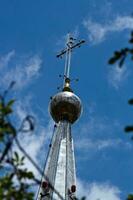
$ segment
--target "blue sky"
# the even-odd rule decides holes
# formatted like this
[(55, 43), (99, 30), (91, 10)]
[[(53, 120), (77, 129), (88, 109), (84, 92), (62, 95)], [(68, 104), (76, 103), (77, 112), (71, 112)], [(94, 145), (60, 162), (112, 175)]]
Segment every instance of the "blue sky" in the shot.
[[(21, 1), (15, 0), (0, 0), (0, 70), (1, 78), (0, 93), (6, 88), (13, 79), (17, 82), (11, 95), (17, 99), (15, 107), (16, 114), (14, 114), (18, 120), (18, 125), (25, 115), (29, 113), (33, 114), (36, 119), (36, 130), (34, 134), (20, 136), (24, 146), (32, 157), (42, 167), (47, 152), (47, 148), (51, 137), (53, 126), (53, 122), (49, 116), (48, 109), (49, 98), (57, 92), (57, 87), (61, 85), (62, 81), (58, 76), (63, 73), (64, 67), (64, 60), (56, 59), (56, 54), (64, 47), (66, 35), (69, 31), (77, 38), (86, 40), (86, 44), (81, 48), (76, 50), (73, 54), (72, 60), (71, 77), (81, 79), (78, 83), (73, 82), (72, 86), (76, 94), (79, 95), (82, 101), (84, 110), (82, 116), (78, 122), (74, 125), (72, 130), (75, 143), (75, 149), (77, 170), (78, 196), (86, 195), (89, 200), (97, 200), (99, 197), (102, 200), (122, 200), (126, 198), (127, 194), (133, 192), (132, 186), (133, 175), (132, 171), (133, 161), (132, 157), (133, 145), (130, 136), (126, 135), (123, 130), (125, 125), (132, 124), (133, 110), (127, 103), (128, 99), (133, 97), (132, 88), (133, 81), (132, 78), (133, 72), (130, 60), (126, 62), (121, 70), (116, 66), (108, 66), (107, 61), (113, 53), (113, 51), (127, 45), (130, 32), (133, 28), (133, 20), (132, 15), (133, 2), (130, 0), (123, 0), (119, 1), (111, 0), (92, 0), (77, 1), (63, 0), (54, 1), (42, 0), (25, 0)], [(36, 171), (27, 160), (26, 165), (38, 175)]]

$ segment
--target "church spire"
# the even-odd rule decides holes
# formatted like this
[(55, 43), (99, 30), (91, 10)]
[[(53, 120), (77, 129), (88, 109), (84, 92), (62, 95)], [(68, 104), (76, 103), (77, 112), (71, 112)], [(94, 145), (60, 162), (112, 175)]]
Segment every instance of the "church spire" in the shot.
[(50, 102), (49, 109), (51, 115), (56, 125), (56, 129), (54, 131), (53, 135), (52, 140), (49, 147), (50, 147), (46, 162), (46, 164), (40, 187), (38, 200), (76, 200), (76, 173), (75, 164), (74, 147), (71, 129), (72, 124), (79, 118), (82, 111), (82, 106), (81, 101), (78, 96), (73, 93), (70, 87), (70, 72), (71, 56), (72, 52), (76, 47), (80, 47), (80, 45), (86, 41), (81, 40), (76, 43), (76, 41), (69, 33), (66, 44), (66, 48), (59, 53), (56, 57), (61, 57), (64, 55), (66, 55), (65, 67), (63, 79), (64, 80), (63, 85), (63, 90), (52, 97)]

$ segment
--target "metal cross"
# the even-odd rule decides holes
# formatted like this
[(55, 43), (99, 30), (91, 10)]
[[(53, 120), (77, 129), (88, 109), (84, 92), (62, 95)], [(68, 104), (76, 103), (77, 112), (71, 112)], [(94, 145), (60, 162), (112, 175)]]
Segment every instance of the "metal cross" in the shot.
[(67, 77), (68, 79), (70, 75), (70, 70), (71, 58), (71, 54), (74, 48), (75, 49), (76, 47), (80, 47), (84, 42), (85, 44), (85, 40), (80, 40), (76, 43), (75, 41), (77, 40), (71, 36), (70, 33), (69, 33), (67, 37), (66, 48), (62, 50), (58, 55), (57, 53), (57, 58), (62, 58), (65, 54), (66, 56), (65, 64), (64, 77), (64, 81)]

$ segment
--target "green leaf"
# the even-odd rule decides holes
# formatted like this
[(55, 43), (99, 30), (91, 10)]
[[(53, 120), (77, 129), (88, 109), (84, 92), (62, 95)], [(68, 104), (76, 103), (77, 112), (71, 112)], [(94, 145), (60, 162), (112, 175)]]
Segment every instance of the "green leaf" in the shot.
[(86, 197), (82, 197), (81, 200), (86, 200)]
[(113, 58), (110, 58), (108, 62), (110, 65), (114, 64), (117, 60), (117, 58), (115, 57), (111, 57)]
[(1, 127), (0, 130), (0, 141), (3, 141), (4, 137), (4, 133), (1, 131)]
[(24, 161), (25, 157), (26, 156), (22, 156), (21, 161), (22, 163)]
[(127, 102), (131, 105), (133, 105), (133, 99), (131, 99)]
[(129, 41), (129, 43), (133, 43), (133, 39), (132, 37)]
[(32, 179), (34, 178), (34, 176), (32, 172), (27, 172), (27, 178)]
[(126, 126), (125, 128), (125, 132), (128, 132), (126, 133), (131, 132), (133, 131), (133, 126)]
[(10, 123), (7, 123), (3, 125), (0, 127), (0, 131), (1, 135), (3, 132), (5, 134), (6, 133), (14, 135), (16, 134), (16, 130), (15, 129)]
[(13, 99), (9, 101), (7, 105), (7, 107), (10, 107), (14, 104), (15, 100)]
[(133, 49), (130, 49), (130, 53), (133, 54)]
[(131, 194), (129, 194), (127, 200), (133, 200), (133, 195)]
[(117, 58), (117, 59), (121, 57), (121, 52), (117, 51), (114, 52), (115, 58)]
[(19, 160), (19, 156), (17, 152), (14, 152), (14, 157), (16, 162), (20, 161)]
[(0, 102), (0, 110), (4, 109), (3, 108), (3, 104), (4, 103)]
[(126, 57), (126, 56), (123, 56), (120, 61), (119, 64), (120, 69), (123, 65)]
[(4, 115), (7, 115), (12, 113), (13, 111), (10, 107), (6, 106), (8, 107), (3, 107), (2, 110), (1, 110)]

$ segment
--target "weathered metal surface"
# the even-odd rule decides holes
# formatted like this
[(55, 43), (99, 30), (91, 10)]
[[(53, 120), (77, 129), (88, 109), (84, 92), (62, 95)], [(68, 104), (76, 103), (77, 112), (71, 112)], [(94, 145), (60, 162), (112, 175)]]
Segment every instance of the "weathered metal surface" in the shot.
[[(52, 143), (46, 164), (44, 175), (42, 182), (46, 181), (52, 185), (52, 186), (60, 195), (53, 191), (49, 186), (49, 190), (48, 190), (41, 188), (39, 193), (42, 193), (42, 197), (39, 199), (44, 200), (60, 200), (60, 199), (64, 200), (68, 200), (73, 199), (69, 197), (75, 196), (75, 192), (73, 195), (71, 192), (71, 186), (76, 184), (75, 166), (74, 153), (73, 140), (71, 134), (71, 125), (69, 122), (65, 121), (60, 121), (55, 131), (53, 138)], [(48, 192), (48, 193), (45, 192), (49, 191)]]

